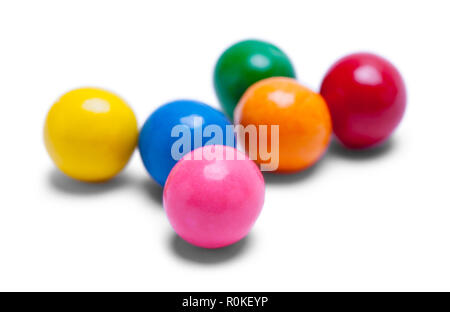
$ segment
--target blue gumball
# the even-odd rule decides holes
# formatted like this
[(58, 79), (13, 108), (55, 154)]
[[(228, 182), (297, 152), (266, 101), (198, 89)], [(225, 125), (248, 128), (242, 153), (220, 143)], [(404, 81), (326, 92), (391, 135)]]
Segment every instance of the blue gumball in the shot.
[(171, 170), (182, 156), (199, 147), (207, 145), (227, 145), (235, 148), (235, 138), (232, 125), (223, 113), (201, 102), (190, 100), (178, 100), (166, 104), (160, 107), (150, 115), (141, 130), (139, 137), (139, 150), (144, 165), (149, 174), (163, 187)]

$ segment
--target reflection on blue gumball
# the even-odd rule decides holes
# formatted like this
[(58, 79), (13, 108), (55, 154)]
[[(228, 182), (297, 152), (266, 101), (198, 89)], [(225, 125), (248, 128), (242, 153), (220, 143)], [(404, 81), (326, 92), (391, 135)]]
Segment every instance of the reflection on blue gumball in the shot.
[(139, 149), (141, 157), (145, 167), (151, 176), (163, 187), (171, 170), (179, 159), (184, 155), (193, 150), (201, 146), (214, 144), (225, 145), (235, 147), (235, 139), (232, 125), (230, 123), (223, 113), (201, 102), (190, 100), (178, 100), (166, 104), (160, 107), (150, 115), (141, 130), (139, 137)]

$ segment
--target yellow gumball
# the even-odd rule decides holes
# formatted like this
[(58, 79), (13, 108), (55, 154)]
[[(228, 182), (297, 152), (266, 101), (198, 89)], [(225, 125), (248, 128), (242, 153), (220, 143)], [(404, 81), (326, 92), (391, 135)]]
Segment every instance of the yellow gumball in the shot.
[(47, 151), (58, 168), (67, 175), (75, 179), (87, 182), (102, 182), (110, 179), (120, 172), (128, 162), (137, 144), (138, 132), (136, 117), (127, 103), (118, 96), (105, 90), (94, 88), (80, 88), (64, 94), (51, 108), (47, 116), (44, 129), (44, 138)]

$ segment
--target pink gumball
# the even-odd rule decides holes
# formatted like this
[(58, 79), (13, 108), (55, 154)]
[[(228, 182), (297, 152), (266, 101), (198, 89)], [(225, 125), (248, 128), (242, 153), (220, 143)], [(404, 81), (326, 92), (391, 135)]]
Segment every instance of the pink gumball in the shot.
[(256, 165), (242, 153), (231, 147), (216, 145), (210, 145), (199, 148), (184, 156), (170, 172), (164, 188), (163, 203), (169, 220), (176, 233), (187, 242), (200, 247), (209, 248), (219, 248), (235, 243), (247, 235), (261, 211), (264, 201), (265, 186), (263, 176)]

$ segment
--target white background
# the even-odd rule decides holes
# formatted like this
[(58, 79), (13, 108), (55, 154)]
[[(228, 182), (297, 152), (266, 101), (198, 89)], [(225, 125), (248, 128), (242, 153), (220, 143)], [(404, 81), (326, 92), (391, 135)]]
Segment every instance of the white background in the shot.
[[(1, 139), (0, 184), (0, 290), (179, 290), (288, 291), (317, 290), (450, 290), (450, 230), (449, 179), (450, 89), (449, 1), (192, 1), (5, 1), (0, 3), (0, 131)], [(266, 176), (266, 201), (261, 215), (250, 235), (242, 243), (220, 250), (210, 251), (193, 248), (177, 238), (166, 219), (161, 203), (161, 190), (147, 176), (137, 151), (128, 166), (118, 178), (104, 185), (85, 185), (66, 178), (55, 169), (44, 148), (42, 133), (45, 116), (52, 103), (64, 92), (80, 86), (99, 86), (114, 91), (126, 99), (135, 111), (140, 125), (156, 107), (170, 100), (181, 98), (198, 99), (219, 107), (212, 86), (212, 72), (216, 59), (225, 48), (236, 41), (248, 38), (266, 39), (281, 47), (292, 59), (301, 82), (317, 90), (328, 67), (341, 56), (354, 51), (372, 51), (385, 56), (399, 68), (407, 84), (408, 106), (403, 122), (386, 146), (371, 152), (351, 154), (332, 144), (326, 157), (314, 168), (304, 173), (282, 177)]]

